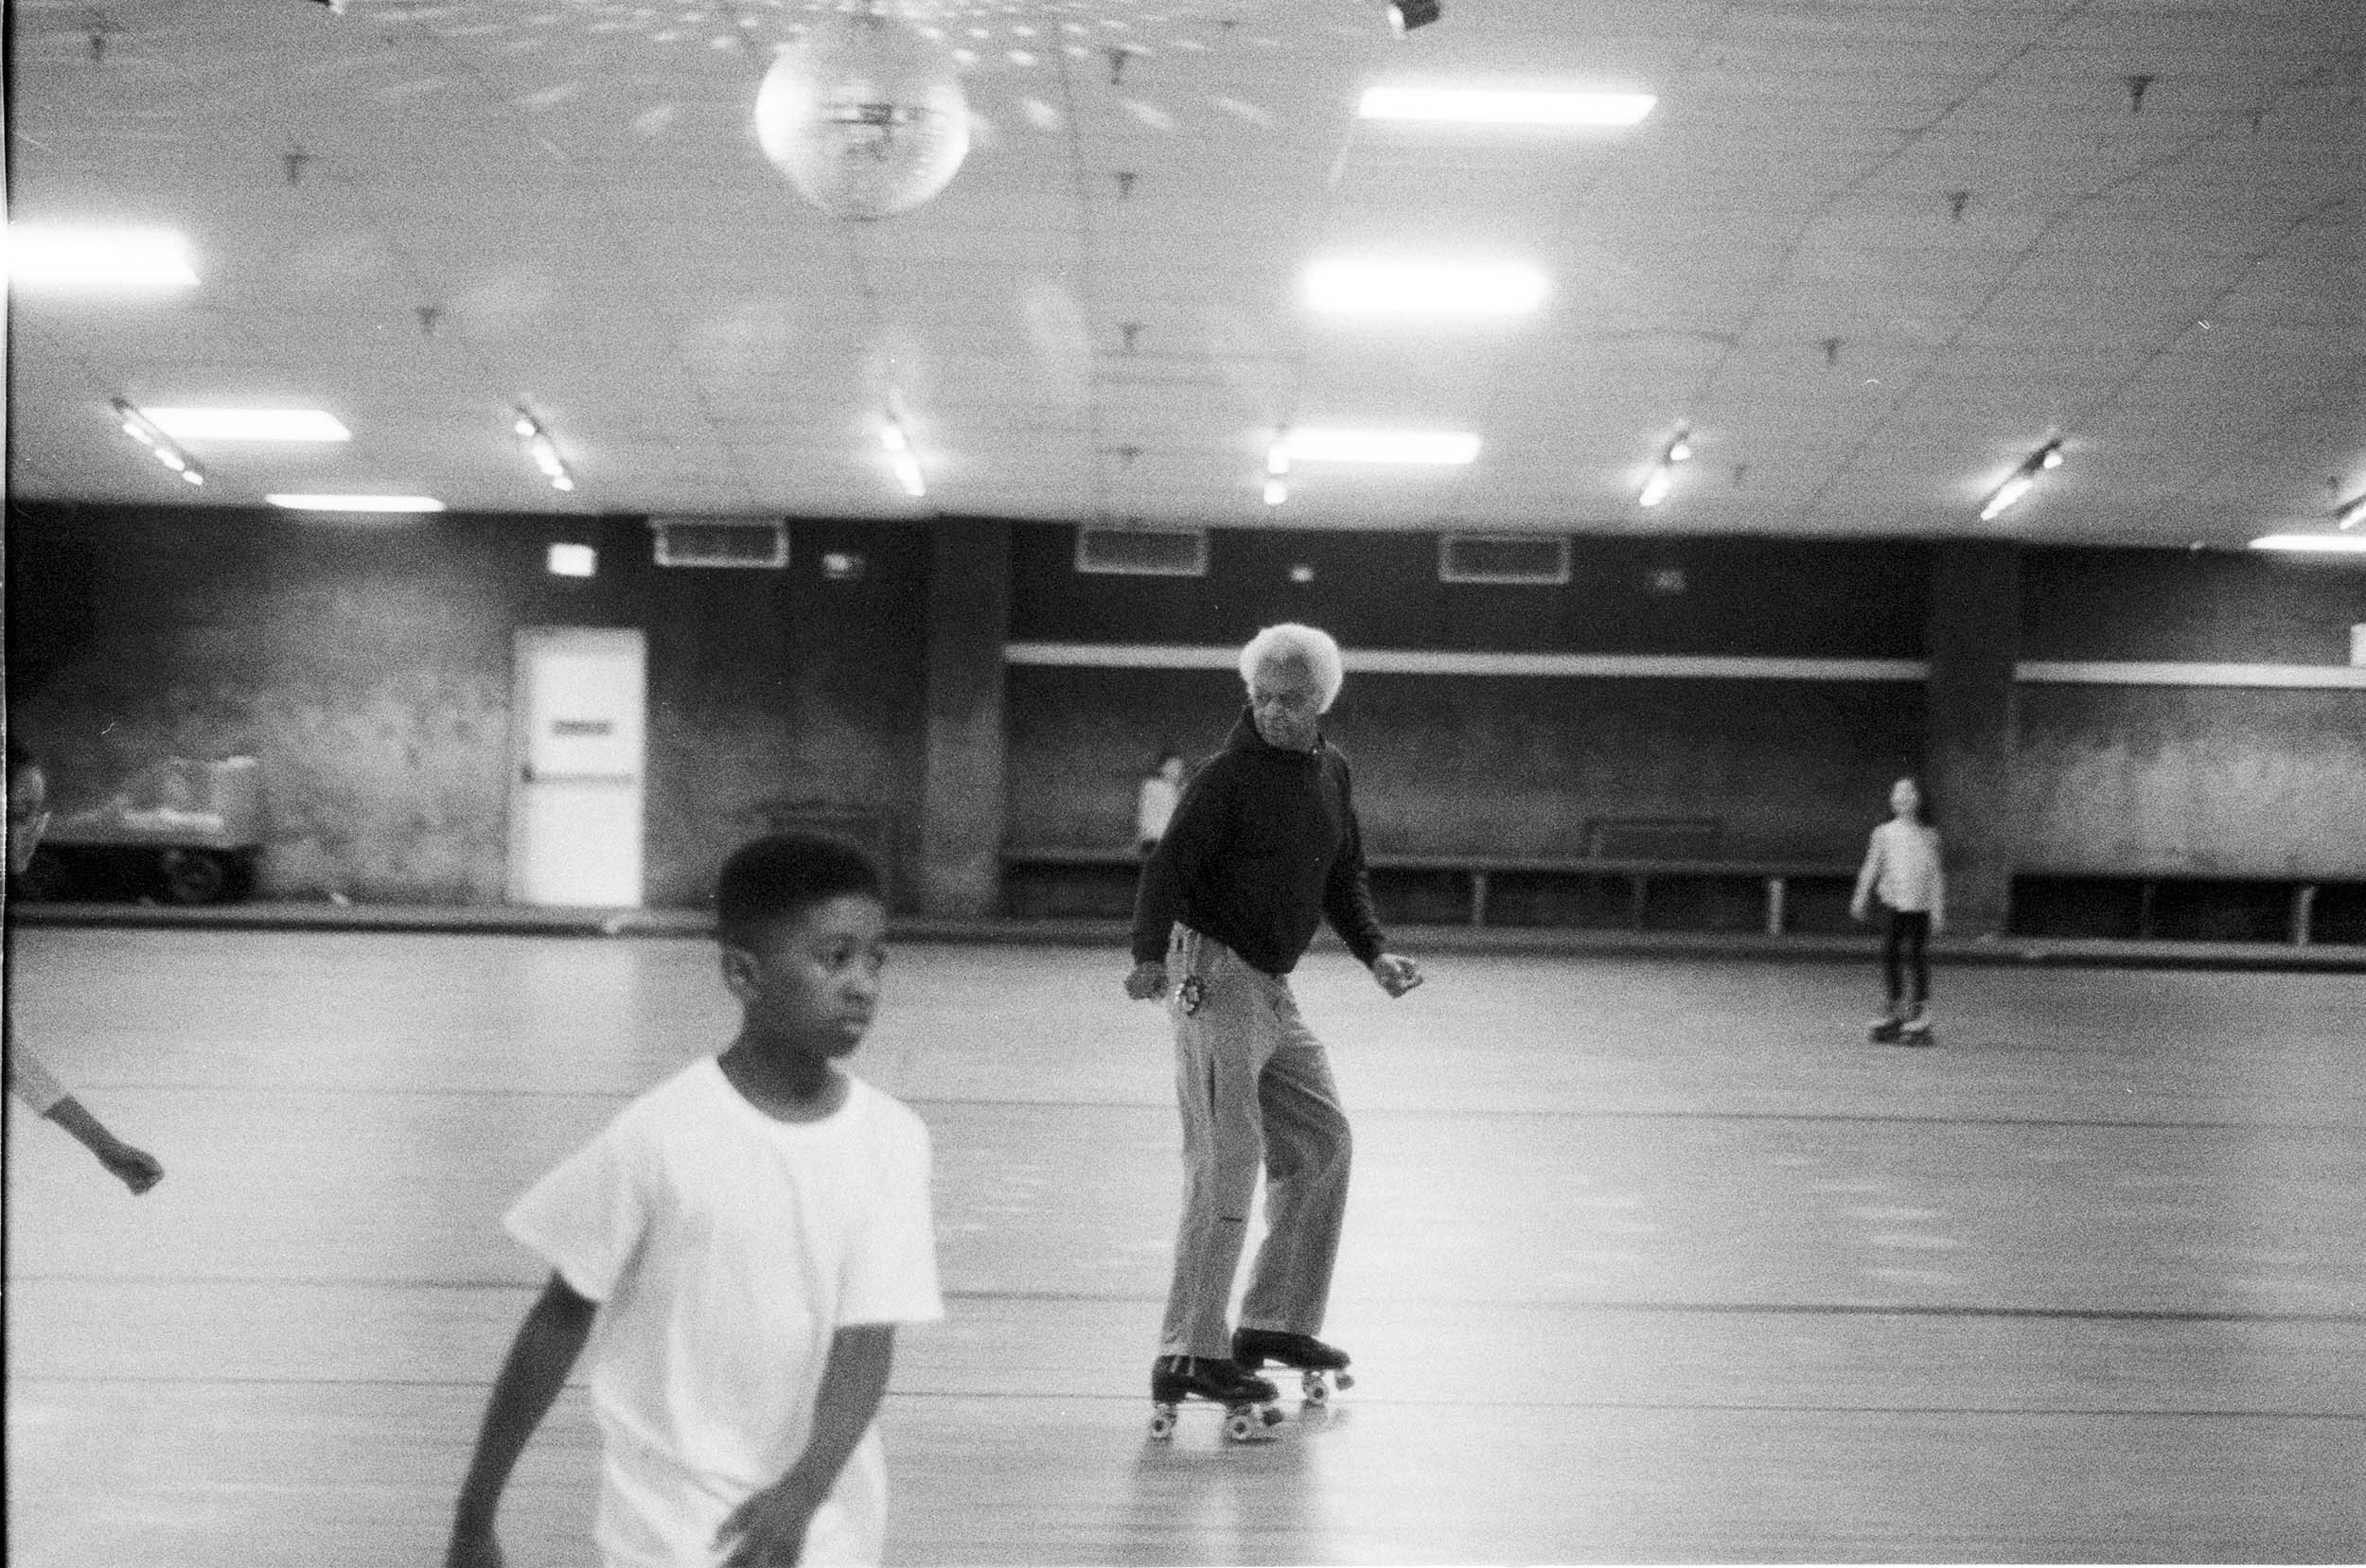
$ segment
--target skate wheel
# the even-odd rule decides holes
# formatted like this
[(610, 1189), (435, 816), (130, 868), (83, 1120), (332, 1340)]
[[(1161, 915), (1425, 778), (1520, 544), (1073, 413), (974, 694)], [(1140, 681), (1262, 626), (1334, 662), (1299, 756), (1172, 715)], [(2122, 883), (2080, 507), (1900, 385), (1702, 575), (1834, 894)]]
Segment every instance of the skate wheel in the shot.
[(1259, 1408), (1256, 1414), (1261, 1424), (1268, 1427), (1280, 1424), (1284, 1418), (1282, 1411), (1276, 1405), (1268, 1404)]
[(1228, 1414), (1225, 1427), (1225, 1435), (1230, 1440), (1236, 1442), (1246, 1442), (1257, 1433), (1257, 1425), (1250, 1413), (1245, 1410), (1235, 1410)]
[(1342, 1391), (1354, 1387), (1355, 1381), (1352, 1375), (1346, 1371), (1342, 1370), (1334, 1374), (1335, 1386)]
[(1308, 1404), (1320, 1406), (1327, 1403), (1330, 1397), (1330, 1388), (1319, 1372), (1308, 1372), (1303, 1375), (1301, 1383), (1303, 1399)]
[(1162, 1407), (1156, 1410), (1149, 1424), (1148, 1435), (1154, 1440), (1166, 1440), (1172, 1437), (1176, 1426), (1176, 1413), (1172, 1407)]

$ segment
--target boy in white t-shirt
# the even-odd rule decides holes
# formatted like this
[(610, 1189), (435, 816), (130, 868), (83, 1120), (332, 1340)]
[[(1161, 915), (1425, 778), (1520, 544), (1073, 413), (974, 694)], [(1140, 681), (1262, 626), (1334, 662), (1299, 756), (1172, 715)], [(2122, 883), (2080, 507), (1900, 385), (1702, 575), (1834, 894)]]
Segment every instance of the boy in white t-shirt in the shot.
[(499, 1568), (494, 1515), (511, 1467), (589, 1342), (592, 1407), (604, 1438), (603, 1484), (593, 1536), (608, 1568), (771, 1568), (794, 1562), (876, 1563), (885, 1528), (884, 1455), (874, 1422), (889, 1380), (895, 1324), (941, 1318), (930, 1206), (928, 1134), (912, 1111), (839, 1066), (869, 1029), (878, 996), (886, 916), (876, 870), (857, 850), (828, 840), (785, 836), (757, 840), (733, 854), (717, 879), (716, 912), (722, 978), (744, 1011), (736, 1038), (629, 1104), (601, 1134), (536, 1184), (505, 1216), (508, 1229), (555, 1266), (497, 1380), (456, 1512), (448, 1568)]

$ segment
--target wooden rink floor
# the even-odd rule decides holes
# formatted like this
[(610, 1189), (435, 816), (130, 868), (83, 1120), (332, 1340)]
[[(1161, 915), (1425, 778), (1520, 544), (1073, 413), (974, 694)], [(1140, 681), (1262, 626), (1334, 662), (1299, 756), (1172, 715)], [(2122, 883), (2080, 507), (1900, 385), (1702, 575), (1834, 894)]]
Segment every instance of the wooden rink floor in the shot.
[[(1270, 1445), (1227, 1448), (1202, 1406), (1169, 1446), (1146, 1442), (1147, 1385), (1179, 1190), (1167, 1037), (1158, 1011), (1121, 998), (1122, 955), (1076, 949), (902, 944), (880, 1020), (855, 1068), (916, 1107), (933, 1129), (946, 1324), (905, 1331), (884, 1421), (892, 1469), (891, 1562), (2351, 1561), (2366, 1559), (2366, 976), (1942, 967), (1936, 1049), (1868, 1045), (1874, 964), (1436, 954), (1426, 988), (1394, 1004), (1334, 949), (1309, 958), (1298, 990), (1331, 1051), (1357, 1132), (1355, 1189), (1327, 1334), (1355, 1353), (1360, 1384), (1326, 1413), (1295, 1413)], [(9, 974), (16, 1028), (113, 1127), (166, 1162), (166, 1183), (134, 1201), (61, 1133), (12, 1110), (8, 1151), (8, 1561), (28, 1568), (284, 1568), (435, 1563), (488, 1382), (542, 1271), (498, 1225), (509, 1201), (630, 1097), (726, 1037), (733, 1017), (701, 940), (114, 930), (20, 929)], [(527, 1453), (503, 1515), (515, 1568), (587, 1564), (597, 1443), (580, 1389), (570, 1389)]]

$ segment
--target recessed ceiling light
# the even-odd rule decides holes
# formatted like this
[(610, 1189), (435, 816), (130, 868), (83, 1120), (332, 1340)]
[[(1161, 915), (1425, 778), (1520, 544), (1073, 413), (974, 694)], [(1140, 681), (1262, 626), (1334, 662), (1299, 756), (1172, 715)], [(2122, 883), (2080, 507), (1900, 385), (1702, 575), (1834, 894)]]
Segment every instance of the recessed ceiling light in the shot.
[(1389, 314), (1508, 315), (1533, 311), (1542, 302), (1549, 286), (1545, 274), (1536, 268), (1514, 263), (1442, 263), (1333, 260), (1313, 263), (1307, 271), (1308, 301), (1318, 311), (1347, 314)]
[(1359, 116), (1369, 119), (1461, 123), (1578, 126), (1631, 126), (1645, 118), (1657, 102), (1654, 95), (1633, 93), (1526, 91), (1451, 88), (1373, 87), (1366, 91), (1359, 104)]
[(152, 291), (191, 287), (198, 283), (183, 236), (165, 229), (9, 223), (7, 233), (7, 270), (9, 286), (82, 292)]
[(327, 412), (312, 409), (184, 407), (168, 408), (141, 407), (142, 414), (175, 439), (191, 441), (344, 442), (351, 439), (351, 432)]
[(445, 503), (433, 498), (421, 496), (354, 494), (269, 494), (264, 499), (271, 504), (288, 509), (344, 513), (428, 513), (444, 511)]
[(2366, 536), (2352, 534), (2279, 534), (2255, 538), (2249, 542), (2251, 549), (2298, 552), (2366, 554)]
[(1294, 461), (1404, 465), (1464, 465), (1474, 461), (1481, 442), (1478, 434), (1461, 432), (1293, 428), (1286, 437), (1289, 454)]

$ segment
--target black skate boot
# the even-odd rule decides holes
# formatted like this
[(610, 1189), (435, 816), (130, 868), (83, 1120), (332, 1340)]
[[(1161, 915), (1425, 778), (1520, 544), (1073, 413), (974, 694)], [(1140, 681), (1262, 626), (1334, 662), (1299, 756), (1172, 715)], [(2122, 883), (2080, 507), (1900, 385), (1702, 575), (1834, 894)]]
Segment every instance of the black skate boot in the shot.
[(1188, 1398), (1198, 1398), (1226, 1406), (1225, 1436), (1234, 1442), (1250, 1441), (1263, 1436), (1263, 1429), (1280, 1421), (1277, 1387), (1268, 1381), (1253, 1376), (1227, 1359), (1164, 1356), (1155, 1361), (1152, 1378), (1153, 1415), (1149, 1432), (1154, 1440), (1172, 1437), (1181, 1403)]
[(1298, 1370), (1301, 1375), (1301, 1391), (1306, 1403), (1319, 1405), (1329, 1402), (1333, 1381), (1340, 1391), (1353, 1386), (1354, 1379), (1346, 1370), (1351, 1360), (1346, 1352), (1305, 1334), (1244, 1327), (1236, 1330), (1233, 1342), (1234, 1362), (1253, 1373), (1269, 1361)]

